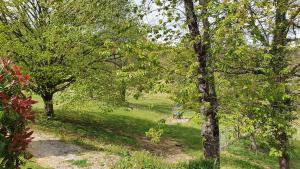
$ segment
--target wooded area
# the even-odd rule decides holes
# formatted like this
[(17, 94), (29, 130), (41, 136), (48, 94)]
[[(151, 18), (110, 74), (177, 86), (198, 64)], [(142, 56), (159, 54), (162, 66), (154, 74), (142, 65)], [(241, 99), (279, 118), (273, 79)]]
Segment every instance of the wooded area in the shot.
[[(297, 0), (77, 0), (0, 0), (0, 54), (1, 58), (0, 83), (0, 168), (8, 169), (21, 168), (75, 168), (160, 169), (269, 168), (292, 169), (300, 168), (300, 124), (299, 120), (300, 60), (299, 54), (300, 4)], [(56, 148), (78, 146), (76, 155), (67, 161), (66, 155), (74, 154), (70, 149), (61, 154)], [(64, 160), (57, 165), (46, 160), (55, 161), (57, 157)], [(54, 150), (58, 152), (48, 155), (40, 155)], [(113, 158), (104, 162), (99, 166), (98, 162), (107, 158)], [(46, 147), (50, 141), (53, 147)]]

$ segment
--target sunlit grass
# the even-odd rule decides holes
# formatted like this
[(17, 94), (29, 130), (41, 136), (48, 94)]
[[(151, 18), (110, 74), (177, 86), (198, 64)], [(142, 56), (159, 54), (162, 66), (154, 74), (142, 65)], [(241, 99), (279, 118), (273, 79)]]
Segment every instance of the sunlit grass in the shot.
[[(56, 118), (52, 120), (48, 120), (44, 117), (42, 112), (43, 104), (38, 96), (33, 97), (41, 102), (34, 107), (38, 112), (38, 119), (34, 128), (54, 133), (61, 137), (65, 141), (78, 144), (88, 149), (100, 150), (109, 153), (115, 154), (121, 157), (121, 161), (117, 163), (118, 167), (134, 165), (133, 162), (138, 166), (142, 166), (147, 169), (150, 168), (190, 168), (197, 164), (199, 168), (205, 168), (202, 159), (200, 130), (200, 126), (192, 121), (182, 124), (165, 124), (163, 139), (170, 139), (174, 140), (183, 146), (183, 151), (195, 159), (193, 162), (174, 165), (168, 163), (162, 158), (149, 153), (145, 152), (145, 147), (139, 142), (139, 138), (145, 137), (145, 133), (150, 128), (156, 125), (158, 120), (171, 118), (172, 108), (175, 104), (165, 95), (151, 95), (137, 100), (129, 98), (131, 110), (126, 107), (116, 107), (110, 112), (104, 112), (98, 107), (96, 103), (80, 103), (76, 106), (72, 105), (66, 108), (60, 104), (55, 105), (56, 110)], [(222, 168), (231, 169), (260, 169), (268, 167), (277, 168), (277, 158), (269, 157), (267, 153), (254, 153), (249, 150), (249, 142), (246, 140), (241, 140), (228, 147), (221, 155), (221, 164)], [(291, 160), (294, 166), (299, 162), (299, 155), (294, 155)], [(299, 142), (295, 142), (296, 148), (295, 150), (299, 152), (300, 149)], [(184, 115), (190, 117), (194, 116), (193, 112), (189, 112)]]

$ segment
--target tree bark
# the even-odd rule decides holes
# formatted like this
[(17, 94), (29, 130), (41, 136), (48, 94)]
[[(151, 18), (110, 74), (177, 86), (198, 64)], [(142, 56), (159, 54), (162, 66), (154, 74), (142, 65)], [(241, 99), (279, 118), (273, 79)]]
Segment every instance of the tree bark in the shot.
[(278, 139), (280, 142), (280, 148), (282, 152), (282, 156), (278, 158), (279, 162), (279, 168), (282, 169), (290, 169), (289, 162), (288, 145), (288, 138), (286, 134), (287, 133), (283, 133), (279, 135)]
[[(207, 15), (207, 6), (208, 0), (202, 0), (202, 16), (203, 34), (200, 41), (200, 34), (198, 22), (197, 17), (195, 13), (193, 0), (184, 0), (184, 4), (186, 15), (186, 19), (188, 26), (191, 38), (194, 42), (194, 51), (196, 55), (199, 66), (197, 70), (198, 74), (200, 75), (197, 81), (198, 90), (202, 95), (199, 99), (203, 106), (200, 109), (204, 117), (204, 122), (202, 126), (201, 133), (202, 137), (204, 158), (208, 160), (213, 160), (219, 168), (220, 162), (220, 145), (219, 128), (219, 124), (217, 116), (218, 104), (215, 87), (215, 83), (214, 74), (212, 67), (212, 63), (211, 56), (209, 51), (210, 47), (210, 37), (209, 32), (210, 26)], [(208, 103), (209, 105), (205, 104)]]
[(279, 168), (282, 169), (290, 169), (289, 164), (289, 158), (288, 154), (284, 154), (280, 157), (279, 158)]
[(47, 117), (49, 118), (53, 118), (54, 116), (53, 101), (53, 95), (51, 94), (46, 94), (48, 95), (44, 95), (42, 96), (44, 103), (44, 111)]

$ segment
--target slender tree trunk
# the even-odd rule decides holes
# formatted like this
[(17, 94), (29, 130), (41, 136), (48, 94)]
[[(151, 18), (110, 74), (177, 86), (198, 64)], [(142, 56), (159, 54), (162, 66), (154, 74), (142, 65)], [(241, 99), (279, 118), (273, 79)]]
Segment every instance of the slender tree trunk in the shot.
[(199, 29), (198, 21), (194, 9), (194, 5), (193, 0), (184, 0), (184, 4), (186, 13), (186, 17), (189, 30), (191, 38), (195, 41), (194, 44), (194, 49), (197, 59), (199, 66), (197, 71), (200, 76), (197, 83), (199, 91), (202, 95), (202, 97), (198, 99), (203, 105), (200, 111), (201, 111), (204, 117), (204, 122), (202, 126), (201, 133), (202, 137), (204, 158), (206, 159), (215, 161), (218, 167), (220, 163), (220, 147), (219, 128), (219, 124), (217, 116), (218, 103), (216, 94), (215, 85), (214, 73), (212, 67), (212, 62), (209, 50), (210, 46), (210, 38), (209, 33), (210, 25), (207, 16), (207, 6), (208, 0), (203, 0), (202, 3), (203, 8), (202, 13), (203, 34), (201, 38), (201, 41), (199, 40), (201, 35)]
[(280, 148), (282, 152), (282, 156), (278, 158), (279, 162), (279, 168), (282, 169), (288, 169), (290, 168), (289, 163), (288, 146), (288, 138), (286, 134), (287, 133), (283, 133), (279, 135), (278, 139), (280, 142), (279, 146), (280, 145), (279, 149)]
[(48, 118), (53, 118), (54, 116), (53, 101), (53, 96), (52, 94), (48, 94), (43, 96), (42, 96), (44, 103), (44, 109), (45, 113)]
[(288, 154), (284, 153), (281, 158), (280, 156), (279, 159), (279, 165), (280, 169), (290, 169), (289, 164), (289, 158)]
[(240, 139), (241, 135), (240, 126), (240, 117), (238, 116), (236, 120), (236, 139)]

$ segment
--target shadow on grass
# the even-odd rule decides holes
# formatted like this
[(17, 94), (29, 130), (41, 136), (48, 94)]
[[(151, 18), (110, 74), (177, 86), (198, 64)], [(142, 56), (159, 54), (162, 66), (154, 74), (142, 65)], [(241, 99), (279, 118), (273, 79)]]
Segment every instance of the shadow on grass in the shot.
[(73, 154), (84, 153), (85, 151), (77, 146), (71, 145), (58, 140), (39, 140), (31, 142), (28, 150), (35, 156), (33, 157), (40, 158), (52, 156), (64, 156), (68, 154)]
[[(36, 124), (44, 129), (49, 130), (56, 133), (66, 134), (70, 134), (74, 135), (79, 138), (88, 138), (102, 143), (120, 145), (124, 146), (128, 146), (133, 149), (139, 150), (142, 149), (138, 139), (145, 136), (145, 132), (149, 130), (149, 128), (154, 127), (157, 123), (150, 121), (146, 120), (122, 115), (110, 114), (108, 113), (90, 112), (81, 113), (74, 111), (57, 110), (57, 117), (53, 120), (47, 120), (43, 117), (39, 117)], [(175, 140), (179, 143), (183, 145), (185, 149), (201, 149), (201, 143), (200, 130), (193, 128), (176, 125), (166, 125), (164, 129), (165, 131), (164, 138), (171, 138)]]

